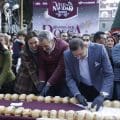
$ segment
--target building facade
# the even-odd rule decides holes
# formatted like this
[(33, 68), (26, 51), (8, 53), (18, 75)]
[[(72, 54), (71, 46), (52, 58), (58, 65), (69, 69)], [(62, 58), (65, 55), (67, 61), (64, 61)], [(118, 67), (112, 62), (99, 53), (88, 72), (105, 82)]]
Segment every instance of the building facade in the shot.
[(111, 30), (111, 27), (113, 23), (116, 13), (118, 6), (119, 0), (100, 0), (100, 6), (99, 21), (99, 27), (100, 31), (105, 31), (103, 32)]
[[(118, 4), (120, 1), (120, 0), (100, 0), (100, 4), (99, 21), (99, 30), (102, 31), (108, 31), (110, 30), (113, 23), (113, 21), (115, 17), (118, 6)], [(0, 0), (0, 31), (13, 33), (18, 31), (20, 28), (19, 29), (20, 24), (19, 26), (20, 20), (20, 8), (19, 11), (13, 12), (15, 11), (10, 11), (13, 13), (11, 17), (10, 15), (11, 22), (10, 25), (10, 29), (9, 29), (7, 24), (4, 20), (2, 16), (3, 11), (2, 4), (3, 6), (4, 2), (6, 2), (10, 3), (10, 7), (11, 9), (13, 5), (17, 3), (18, 3), (19, 5), (21, 0)], [(28, 0), (24, 0), (24, 19), (25, 23), (23, 24), (27, 27), (25, 28), (30, 28), (31, 30), (32, 16), (32, 9), (30, 9), (32, 2), (32, 0), (26, 1)], [(19, 14), (16, 14), (17, 13)]]

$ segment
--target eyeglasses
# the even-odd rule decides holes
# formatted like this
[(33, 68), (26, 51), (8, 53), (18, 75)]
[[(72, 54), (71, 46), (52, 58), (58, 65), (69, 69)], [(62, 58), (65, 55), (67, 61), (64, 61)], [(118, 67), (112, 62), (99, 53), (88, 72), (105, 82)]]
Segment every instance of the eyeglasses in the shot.
[(87, 41), (87, 42), (91, 40), (87, 39), (83, 39), (83, 41)]

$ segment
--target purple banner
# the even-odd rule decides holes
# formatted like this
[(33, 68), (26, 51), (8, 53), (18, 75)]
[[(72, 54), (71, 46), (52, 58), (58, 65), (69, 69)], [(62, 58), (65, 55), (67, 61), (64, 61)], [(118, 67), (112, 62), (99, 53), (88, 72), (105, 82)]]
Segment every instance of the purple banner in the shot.
[[(45, 6), (45, 0), (35, 0), (34, 2), (34, 6), (36, 2), (38, 5), (33, 8), (33, 29), (36, 30), (43, 30), (43, 29), (51, 31), (54, 35), (59, 37), (59, 34), (62, 32), (74, 33), (89, 34), (94, 33), (99, 30), (99, 4), (98, 0), (97, 1), (97, 4), (89, 4), (95, 2), (96, 0), (87, 0), (91, 3), (87, 4), (86, 0), (78, 0), (79, 2), (75, 2), (75, 0), (68, 0), (66, 1), (71, 1), (75, 3), (78, 10), (77, 14), (75, 16), (75, 12), (71, 11), (74, 9), (69, 9), (73, 7), (69, 6), (68, 7), (68, 2), (64, 2), (67, 0), (61, 0), (62, 2), (59, 3), (65, 3), (64, 5), (58, 4), (53, 8), (54, 7), (52, 6), (56, 4), (54, 3), (51, 7), (51, 9), (52, 13), (50, 13), (50, 9), (48, 9), (48, 5), (46, 4)], [(86, 2), (86, 4), (77, 5), (77, 4), (82, 1)], [(57, 1), (55, 0), (50, 0), (51, 2)], [(63, 7), (63, 6), (67, 4), (67, 7)], [(46, 0), (46, 3), (49, 1), (49, 0)], [(39, 3), (41, 4), (39, 7)], [(67, 16), (63, 16), (66, 15), (67, 13)], [(61, 1), (60, 0), (56, 0), (59, 1)], [(52, 9), (54, 10), (53, 12)], [(61, 16), (56, 16), (59, 15)], [(43, 5), (44, 2), (44, 6)], [(57, 6), (57, 8), (55, 7)], [(59, 12), (60, 10), (60, 14)], [(71, 13), (72, 12), (74, 13)], [(65, 19), (66, 18), (68, 19)]]
[(77, 15), (78, 1), (79, 0), (68, 0), (70, 1), (66, 0), (48, 0), (48, 15), (52, 16), (52, 17), (60, 19), (64, 19), (72, 17), (76, 15)]

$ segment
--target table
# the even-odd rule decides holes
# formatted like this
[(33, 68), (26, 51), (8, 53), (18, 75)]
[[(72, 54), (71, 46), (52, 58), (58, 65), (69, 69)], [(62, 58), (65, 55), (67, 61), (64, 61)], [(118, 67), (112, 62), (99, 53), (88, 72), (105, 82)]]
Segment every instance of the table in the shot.
[[(35, 101), (29, 102), (23, 101), (23, 106), (21, 107), (28, 108), (29, 108), (33, 110), (33, 109), (48, 110), (57, 110), (57, 111), (61, 109), (66, 110), (64, 111), (72, 110), (76, 111), (81, 110), (83, 110), (83, 108), (79, 106), (73, 104), (67, 103), (68, 104), (64, 103), (48, 103)], [(29, 117), (22, 117), (10, 116), (0, 115), (0, 120), (35, 120), (35, 118)], [(0, 100), (0, 105), (4, 105), (6, 107), (10, 106), (11, 103), (16, 103), (21, 101), (16, 101), (4, 100)]]
[(37, 120), (35, 118), (29, 117), (22, 117), (10, 116), (0, 115), (0, 120)]

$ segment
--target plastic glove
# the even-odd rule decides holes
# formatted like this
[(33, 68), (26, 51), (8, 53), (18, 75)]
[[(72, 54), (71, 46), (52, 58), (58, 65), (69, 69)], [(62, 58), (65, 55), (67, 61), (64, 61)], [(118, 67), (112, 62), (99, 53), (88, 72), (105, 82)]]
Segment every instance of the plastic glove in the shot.
[(39, 83), (37, 87), (37, 89), (40, 93), (42, 91), (45, 85), (45, 82), (43, 81)]
[(40, 94), (40, 95), (45, 96), (46, 96), (51, 86), (46, 84), (43, 89), (41, 93)]
[(79, 94), (76, 96), (76, 98), (80, 104), (84, 105), (85, 106), (89, 105), (88, 104), (86, 99), (83, 95)]
[(96, 97), (93, 102), (91, 106), (91, 108), (95, 108), (96, 106), (96, 110), (97, 112), (102, 105), (103, 107), (104, 97), (100, 95)]

